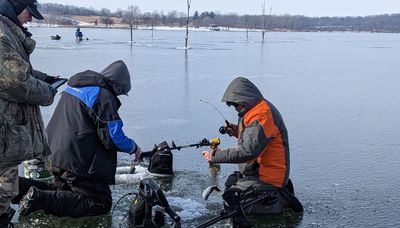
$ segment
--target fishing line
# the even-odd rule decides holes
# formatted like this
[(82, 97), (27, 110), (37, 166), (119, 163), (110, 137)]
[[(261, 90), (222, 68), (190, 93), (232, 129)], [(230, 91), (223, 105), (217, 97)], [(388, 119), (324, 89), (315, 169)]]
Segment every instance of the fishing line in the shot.
[(215, 110), (217, 111), (224, 120), (226, 122), (227, 122), (227, 118), (225, 118), (225, 117), (219, 109), (213, 104), (207, 101), (200, 99), (200, 103), (201, 102), (211, 105), (214, 109)]

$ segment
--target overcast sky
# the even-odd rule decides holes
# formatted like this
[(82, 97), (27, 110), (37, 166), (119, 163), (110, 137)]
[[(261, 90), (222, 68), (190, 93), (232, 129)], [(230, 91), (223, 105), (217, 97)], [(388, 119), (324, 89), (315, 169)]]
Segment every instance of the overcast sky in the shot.
[[(266, 12), (268, 13), (271, 6), (273, 6), (272, 13), (277, 15), (284, 14), (315, 16), (359, 16), (383, 14), (400, 13), (400, 0), (266, 0), (267, 9)], [(50, 2), (68, 5), (74, 5), (84, 7), (92, 7), (96, 9), (107, 8), (113, 11), (119, 8), (125, 10), (128, 5), (135, 5), (139, 7), (142, 12), (153, 12), (154, 10), (168, 12), (174, 10), (181, 12), (186, 12), (186, 0), (39, 0), (40, 3)], [(207, 11), (219, 12), (224, 14), (234, 12), (240, 14), (261, 14), (261, 6), (265, 0), (192, 0), (191, 14), (196, 10), (200, 12)]]

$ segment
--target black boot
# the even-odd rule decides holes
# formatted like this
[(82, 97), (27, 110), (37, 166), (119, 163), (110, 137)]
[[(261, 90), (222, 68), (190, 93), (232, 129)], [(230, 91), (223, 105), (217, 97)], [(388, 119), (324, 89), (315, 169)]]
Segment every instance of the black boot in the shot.
[(4, 213), (0, 215), (0, 228), (9, 228), (9, 227), (13, 228), (14, 226), (12, 222), (11, 223), (12, 218), (14, 215), (15, 214), (15, 210), (13, 208), (9, 207), (8, 212)]
[(24, 196), (20, 202), (20, 206), (19, 213), (21, 216), (27, 216), (32, 213), (43, 208), (40, 206), (43, 204), (42, 200), (38, 198), (40, 198), (41, 193), (39, 189), (33, 186), (32, 185), (25, 196)]

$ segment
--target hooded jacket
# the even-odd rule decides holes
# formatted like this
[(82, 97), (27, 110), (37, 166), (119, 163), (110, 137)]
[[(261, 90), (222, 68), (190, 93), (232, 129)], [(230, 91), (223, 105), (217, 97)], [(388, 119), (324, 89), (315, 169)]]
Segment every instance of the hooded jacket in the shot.
[(239, 111), (238, 127), (239, 131), (238, 140), (238, 147), (217, 151), (211, 159), (211, 163), (247, 163), (243, 174), (248, 176), (252, 175), (256, 176), (263, 182), (281, 188), (287, 184), (289, 173), (290, 164), (289, 151), (288, 136), (286, 128), (280, 113), (270, 102), (266, 100), (256, 86), (246, 78), (238, 77), (231, 82), (223, 95), (222, 102), (231, 102), (243, 105), (244, 109)]
[(126, 136), (122, 129), (123, 123), (118, 113), (120, 102), (116, 95), (129, 93), (130, 87), (130, 78), (128, 70), (125, 64), (121, 60), (113, 63), (100, 73), (88, 70), (77, 74), (73, 76), (69, 79), (68, 84), (61, 97), (53, 115), (47, 127), (47, 131), (52, 155), (50, 160), (52, 165), (67, 171), (79, 177), (84, 177), (92, 179), (101, 183), (114, 184), (117, 161), (117, 151), (133, 154), (137, 147), (134, 141)]
[(0, 0), (0, 160), (2, 164), (9, 163), (16, 163), (34, 158), (39, 158), (48, 156), (50, 152), (41, 113), (39, 106), (44, 106), (52, 104), (56, 90), (42, 80), (48, 76), (41, 72), (33, 70), (30, 62), (29, 55), (33, 52), (36, 42), (28, 36), (20, 25), (10, 2), (6, 0)]

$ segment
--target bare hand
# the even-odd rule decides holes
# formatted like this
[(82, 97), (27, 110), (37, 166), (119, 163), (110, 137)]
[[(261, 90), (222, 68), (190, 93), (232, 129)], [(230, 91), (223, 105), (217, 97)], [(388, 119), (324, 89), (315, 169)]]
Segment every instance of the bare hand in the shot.
[(210, 151), (203, 151), (202, 154), (204, 158), (207, 162), (210, 162), (212, 157), (212, 152)]
[(141, 155), (142, 151), (140, 147), (141, 146), (136, 145), (137, 147), (135, 153), (135, 161), (134, 159), (135, 162), (139, 160)]

